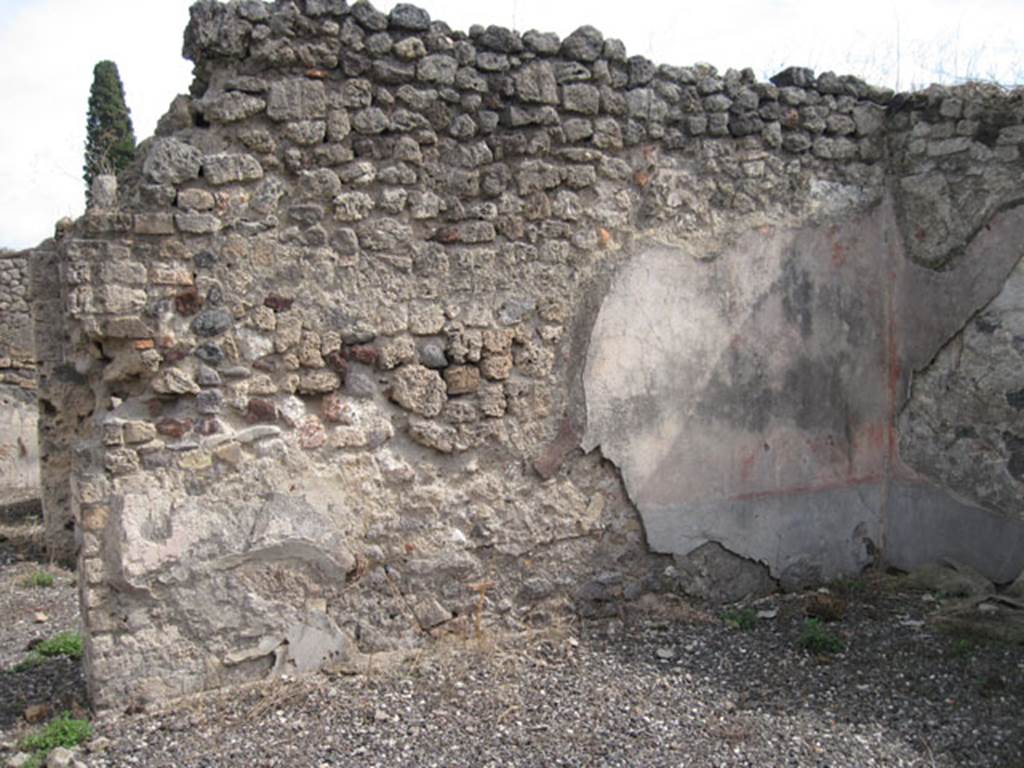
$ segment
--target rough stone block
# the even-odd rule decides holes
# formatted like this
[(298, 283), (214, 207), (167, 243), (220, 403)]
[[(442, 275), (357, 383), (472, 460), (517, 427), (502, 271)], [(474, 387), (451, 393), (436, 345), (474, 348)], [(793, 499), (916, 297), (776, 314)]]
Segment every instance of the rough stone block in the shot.
[(221, 221), (216, 215), (208, 213), (179, 213), (174, 215), (174, 220), (178, 229), (183, 232), (193, 234), (210, 234), (218, 232), (222, 229), (223, 225)]
[(206, 120), (216, 123), (231, 123), (241, 121), (258, 114), (266, 109), (266, 102), (261, 98), (248, 94), (236, 92), (228, 92), (212, 98), (205, 98), (199, 103), (199, 107)]
[(263, 170), (259, 162), (252, 155), (220, 153), (218, 154), (204, 156), (202, 160), (202, 172), (205, 179), (210, 183), (216, 185), (221, 185), (233, 182), (240, 182), (256, 180), (263, 177)]
[(431, 54), (419, 60), (417, 64), (417, 79), (423, 82), (440, 85), (452, 85), (455, 81), (455, 76), (458, 69), (458, 63), (456, 59), (444, 54)]
[(327, 101), (325, 88), (322, 81), (302, 78), (277, 81), (271, 84), (267, 99), (267, 116), (276, 121), (307, 120), (326, 117)]
[(575, 59), (585, 62), (592, 62), (598, 59), (603, 52), (604, 42), (603, 34), (592, 26), (581, 26), (562, 42), (561, 49), (562, 55), (570, 59)]
[(437, 416), (441, 411), (447, 399), (447, 390), (445, 382), (437, 372), (417, 364), (413, 364), (400, 367), (395, 375), (391, 390), (391, 399), (399, 405), (408, 410), (427, 417)]
[(201, 165), (202, 155), (198, 149), (173, 138), (158, 138), (153, 143), (143, 163), (143, 171), (148, 178), (158, 184), (178, 184), (198, 177)]
[(562, 103), (564, 108), (569, 111), (583, 113), (589, 115), (597, 115), (600, 110), (600, 93), (598, 89), (591, 85), (581, 83), (562, 86)]
[(463, 365), (459, 366), (451, 366), (444, 371), (444, 377), (447, 388), (448, 395), (452, 396), (475, 393), (480, 387), (480, 370), (475, 366)]

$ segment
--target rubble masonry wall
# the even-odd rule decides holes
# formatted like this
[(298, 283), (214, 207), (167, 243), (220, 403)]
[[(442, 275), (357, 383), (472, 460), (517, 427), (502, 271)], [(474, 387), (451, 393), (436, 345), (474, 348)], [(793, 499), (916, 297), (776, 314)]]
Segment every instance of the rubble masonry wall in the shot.
[(191, 93), (176, 99), (134, 167), (55, 243), (56, 287), (36, 323), (64, 331), (49, 357), (64, 420), (54, 431), (77, 537), (89, 677), (98, 707), (157, 699), (288, 671), (357, 667), (475, 625), (515, 630), (574, 609), (592, 616), (648, 591), (679, 589), (725, 597), (692, 554), (713, 545), (787, 587), (827, 580), (881, 560), (903, 566), (952, 554), (1010, 579), (1021, 564), (1024, 314), (1021, 303), (1023, 113), (1021, 96), (975, 86), (898, 95), (848, 78), (791, 68), (765, 84), (750, 72), (655, 65), (587, 26), (567, 37), (489, 27), (457, 33), (410, 5), (385, 13), (339, 1), (204, 3), (193, 6), (184, 52), (196, 64)]
[(27, 252), (0, 251), (0, 507), (13, 512), (35, 503), (39, 494), (38, 452), (36, 434), (35, 360), (29, 300), (29, 273)]

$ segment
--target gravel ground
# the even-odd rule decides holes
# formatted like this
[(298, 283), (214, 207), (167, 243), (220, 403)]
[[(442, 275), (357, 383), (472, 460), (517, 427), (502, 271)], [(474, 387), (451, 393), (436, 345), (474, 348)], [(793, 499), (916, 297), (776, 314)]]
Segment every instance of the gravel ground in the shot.
[[(931, 596), (908, 590), (901, 579), (879, 576), (849, 584), (825, 598), (818, 594), (774, 596), (750, 607), (766, 616), (744, 631), (720, 619), (723, 613), (669, 597), (647, 597), (609, 620), (573, 620), (526, 635), (446, 640), (398, 668), (360, 677), (322, 675), (302, 680), (281, 680), (189, 699), (157, 712), (103, 715), (96, 722), (97, 736), (79, 758), (89, 767), (210, 768), (289, 766), (475, 766), (980, 766), (1024, 768), (1024, 647), (950, 637), (933, 631), (927, 621), (941, 603)], [(65, 573), (52, 591), (18, 587), (19, 578), (38, 564), (14, 561), (9, 544), (0, 544), (0, 612), (14, 618), (0, 625), (0, 665), (22, 657), (29, 639), (74, 625), (72, 577)], [(54, 664), (31, 679), (0, 670), (0, 737), (9, 747), (29, 726), (11, 716), (25, 704), (83, 695), (80, 673), (72, 664)], [(823, 607), (846, 615), (827, 627), (846, 642), (845, 651), (815, 656), (798, 645), (808, 610), (820, 612)], [(44, 631), (31, 621), (38, 609), (50, 614)]]
[[(24, 729), (23, 715), (28, 705), (47, 704), (52, 711), (79, 710), (86, 701), (85, 685), (79, 662), (64, 658), (56, 658), (24, 670), (15, 669), (35, 644), (61, 632), (80, 630), (74, 573), (46, 564), (42, 544), (42, 527), (37, 525), (21, 523), (0, 525), (0, 741)], [(53, 585), (48, 587), (32, 586), (26, 582), (29, 578), (43, 570), (53, 576)]]

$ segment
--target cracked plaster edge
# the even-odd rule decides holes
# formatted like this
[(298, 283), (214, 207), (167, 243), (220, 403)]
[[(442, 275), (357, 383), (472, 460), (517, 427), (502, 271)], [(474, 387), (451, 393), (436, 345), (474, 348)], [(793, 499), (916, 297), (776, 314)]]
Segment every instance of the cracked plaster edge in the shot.
[[(998, 277), (990, 277), (988, 285), (971, 301), (961, 321), (945, 323), (945, 328), (934, 329), (942, 336), (936, 341), (902, 336), (900, 354), (906, 366), (908, 380), (903, 390), (903, 401), (898, 406), (893, 418), (897, 418), (912, 396), (912, 375), (924, 372), (933, 364), (940, 353), (981, 313), (996, 299), (1014, 270), (1024, 259), (1024, 240), (1018, 247), (1019, 253), (1012, 255), (1012, 245), (1004, 249), (1008, 253), (1000, 253), (998, 246), (993, 247), (985, 239), (998, 236), (999, 232), (991, 236), (993, 226), (1010, 229), (1015, 225), (1024, 231), (1024, 198), (1014, 205), (1001, 208), (993, 213), (977, 230), (964, 249), (964, 256), (947, 270), (937, 271), (917, 264), (907, 254), (901, 239), (897, 238), (898, 258), (902, 258), (907, 268), (904, 289), (914, 291), (901, 299), (909, 299), (909, 309), (904, 309), (901, 315), (905, 328), (915, 329), (915, 323), (909, 322), (908, 317), (925, 311), (947, 298), (965, 278), (973, 278), (970, 285), (975, 285), (979, 274), (971, 269), (978, 261), (970, 259), (972, 249), (984, 251), (991, 248), (997, 252), (986, 259), (987, 267), (981, 274), (991, 273), (993, 259), (999, 259)], [(931, 281), (942, 280), (945, 284), (937, 282), (921, 291), (920, 281)], [(899, 234), (898, 223), (891, 217), (885, 224), (896, 228)]]

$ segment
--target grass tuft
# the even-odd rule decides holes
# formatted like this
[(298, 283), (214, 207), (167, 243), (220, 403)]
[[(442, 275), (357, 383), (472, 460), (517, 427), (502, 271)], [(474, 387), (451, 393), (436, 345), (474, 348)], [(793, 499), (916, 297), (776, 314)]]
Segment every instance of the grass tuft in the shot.
[(26, 586), (30, 587), (45, 588), (52, 587), (54, 583), (54, 575), (45, 570), (41, 569), (34, 572), (25, 578), (22, 583)]
[(93, 730), (91, 724), (85, 720), (72, 718), (69, 712), (65, 711), (40, 730), (23, 738), (19, 744), (19, 748), (24, 751), (33, 753), (33, 759), (37, 765), (42, 765), (48, 753), (56, 747), (64, 747), (71, 748), (91, 738)]
[(14, 671), (19, 672), (31, 669), (43, 663), (48, 659), (62, 656), (76, 660), (82, 658), (84, 651), (83, 641), (80, 633), (68, 631), (60, 633), (49, 639), (42, 641), (29, 652), (25, 659), (13, 667)]
[(77, 632), (68, 631), (60, 633), (49, 639), (42, 641), (31, 652), (47, 658), (61, 656), (66, 656), (73, 659), (80, 659), (83, 654), (83, 641), (81, 635)]
[(805, 620), (799, 640), (800, 647), (812, 653), (839, 653), (845, 649), (845, 643), (840, 637), (825, 627), (819, 619), (814, 618)]
[(751, 630), (756, 626), (757, 620), (757, 614), (752, 608), (743, 608), (741, 609), (733, 609), (725, 611), (722, 615), (722, 620), (729, 626), (735, 629), (743, 631)]

